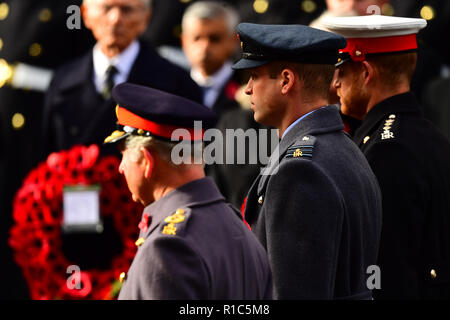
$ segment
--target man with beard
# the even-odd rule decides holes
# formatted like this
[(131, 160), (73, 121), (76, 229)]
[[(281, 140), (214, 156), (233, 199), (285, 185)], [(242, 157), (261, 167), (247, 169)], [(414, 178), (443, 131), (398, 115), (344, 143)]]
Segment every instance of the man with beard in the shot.
[(420, 107), (415, 97), (409, 90), (417, 59), (417, 47), (416, 34), (426, 26), (426, 20), (372, 15), (361, 17), (331, 18), (324, 22), (327, 28), (347, 37), (347, 47), (342, 51), (335, 85), (342, 104), (342, 113), (363, 121), (352, 138), (366, 156), (379, 182), (383, 199), (383, 223), (378, 264), (381, 270), (381, 289), (374, 292), (375, 298), (393, 299), (418, 298), (450, 298), (450, 186), (450, 145), (447, 139), (428, 121), (423, 118)]

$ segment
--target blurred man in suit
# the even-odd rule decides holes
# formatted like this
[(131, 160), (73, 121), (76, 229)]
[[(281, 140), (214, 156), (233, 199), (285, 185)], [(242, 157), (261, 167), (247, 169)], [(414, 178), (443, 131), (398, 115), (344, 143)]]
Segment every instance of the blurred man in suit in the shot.
[(138, 40), (139, 35), (145, 30), (151, 15), (150, 0), (85, 0), (81, 8), (82, 16), (86, 27), (91, 30), (97, 42), (92, 51), (60, 68), (54, 76), (46, 97), (44, 116), (44, 156), (51, 151), (66, 149), (75, 144), (101, 143), (102, 139), (115, 125), (114, 103), (110, 97), (112, 86), (127, 81), (153, 87), (195, 100), (201, 100), (200, 90), (184, 71), (160, 57), (149, 44)]
[[(251, 110), (243, 109), (235, 99), (235, 94), (240, 85), (241, 74), (232, 70), (232, 58), (239, 45), (235, 32), (235, 28), (239, 21), (239, 15), (233, 7), (224, 3), (211, 1), (200, 1), (189, 6), (183, 15), (181, 40), (183, 49), (191, 65), (191, 78), (203, 89), (203, 104), (216, 112), (219, 117), (217, 128), (221, 130), (225, 137), (226, 129), (259, 129), (260, 127), (254, 120)], [(251, 184), (259, 172), (259, 166), (255, 164), (236, 164), (236, 156), (233, 163), (206, 165), (205, 169), (208, 176), (212, 177), (226, 198), (237, 207), (240, 207)], [(224, 144), (224, 159), (229, 151)], [(237, 156), (237, 152), (233, 153)]]

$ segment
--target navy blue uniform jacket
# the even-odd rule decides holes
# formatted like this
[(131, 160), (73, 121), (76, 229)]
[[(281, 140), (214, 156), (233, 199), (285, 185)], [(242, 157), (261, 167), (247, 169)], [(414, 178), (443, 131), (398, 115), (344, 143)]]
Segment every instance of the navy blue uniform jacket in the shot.
[[(272, 280), (266, 252), (252, 233), (243, 223), (240, 213), (227, 204), (215, 185), (210, 178), (203, 178), (184, 185), (146, 207), (144, 211), (150, 218), (148, 229), (139, 236), (146, 241), (139, 247), (119, 294), (120, 299), (270, 299), (272, 292)], [(174, 214), (181, 211), (181, 217), (174, 218)]]
[(329, 106), (318, 109), (293, 127), (280, 141), (279, 152), (275, 151), (271, 157), (271, 168), (258, 177), (248, 194), (245, 215), (253, 230), (268, 252), (274, 283), (274, 299), (371, 299), (371, 292), (367, 286), (367, 267), (376, 263), (381, 226), (381, 194), (375, 177), (364, 156), (358, 148), (343, 131), (343, 125), (336, 106)]
[(412, 93), (405, 93), (388, 98), (375, 106), (369, 112), (355, 134), (354, 140), (361, 148), (378, 179), (383, 198), (383, 222), (378, 263), (381, 269), (381, 290), (374, 290), (374, 298), (387, 299), (397, 298), (411, 299), (450, 298), (450, 143), (429, 121), (423, 118), (419, 104)]

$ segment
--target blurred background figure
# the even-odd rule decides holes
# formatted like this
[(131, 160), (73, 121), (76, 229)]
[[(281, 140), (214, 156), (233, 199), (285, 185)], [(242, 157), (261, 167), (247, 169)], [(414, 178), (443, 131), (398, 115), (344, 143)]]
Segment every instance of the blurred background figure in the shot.
[(57, 71), (47, 92), (44, 113), (43, 151), (45, 156), (50, 152), (68, 148), (76, 144), (87, 145), (93, 143), (101, 144), (105, 135), (115, 128), (115, 105), (110, 95), (113, 86), (126, 81), (144, 85), (179, 95), (194, 100), (201, 101), (200, 90), (185, 71), (163, 59), (154, 50), (151, 45), (137, 39), (146, 28), (152, 12), (150, 0), (85, 0), (81, 8), (82, 17), (87, 28), (91, 30), (97, 42), (94, 48), (81, 57), (66, 64)]
[(208, 107), (213, 109), (219, 116), (224, 112), (232, 108), (238, 107), (234, 97), (234, 91), (239, 84), (232, 78), (235, 74), (231, 68), (232, 62), (232, 58), (238, 47), (238, 41), (235, 34), (235, 28), (239, 21), (239, 17), (236, 11), (230, 7), (218, 2), (208, 1), (195, 3), (186, 10), (182, 20), (182, 28), (181, 41), (183, 49), (191, 66), (190, 74), (192, 79), (203, 89), (203, 104)]
[[(243, 75), (231, 69), (233, 58), (240, 44), (236, 36), (235, 29), (239, 21), (239, 15), (233, 7), (225, 3), (212, 1), (202, 1), (195, 3), (188, 7), (182, 18), (182, 28), (181, 41), (183, 50), (191, 67), (190, 73), (192, 78), (203, 89), (203, 104), (216, 112), (219, 118), (217, 126), (225, 138), (227, 129), (257, 129), (263, 128), (254, 121), (252, 111), (239, 104), (236, 100), (236, 94), (243, 81)], [(246, 142), (246, 150), (228, 149), (224, 139), (223, 154), (223, 159), (227, 159), (227, 153), (233, 152), (234, 164), (218, 164), (206, 165), (205, 170), (208, 176), (214, 179), (223, 195), (238, 208), (240, 208), (248, 190), (259, 172), (259, 164), (237, 164), (237, 159), (244, 151), (247, 159), (250, 151), (250, 144)]]
[(0, 253), (2, 260), (0, 271), (3, 276), (0, 299), (24, 299), (29, 297), (27, 287), (22, 279), (21, 272), (12, 259), (11, 250), (8, 246), (8, 233), (12, 223), (12, 198), (27, 173), (36, 165), (40, 148), (39, 137), (41, 130), (44, 93), (52, 76), (52, 71), (66, 61), (82, 53), (94, 43), (89, 32), (83, 28), (70, 30), (65, 24), (70, 15), (66, 12), (69, 6), (82, 4), (80, 0), (62, 0), (58, 1), (46, 0), (33, 1), (15, 0), (0, 0), (0, 146), (3, 151), (0, 154)]
[[(94, 47), (80, 57), (66, 63), (56, 71), (46, 95), (43, 119), (43, 138), (41, 144), (43, 159), (51, 152), (65, 150), (77, 144), (87, 145), (94, 144), (102, 145), (105, 136), (116, 128), (115, 103), (111, 96), (112, 87), (125, 81), (150, 87), (182, 96), (201, 103), (201, 91), (186, 71), (160, 57), (149, 43), (138, 39), (145, 30), (152, 13), (150, 0), (85, 0), (81, 7), (81, 14), (86, 27), (91, 31), (97, 42)], [(81, 234), (64, 234), (63, 248), (66, 256), (79, 265), (81, 269), (99, 269), (104, 270), (110, 267), (110, 260), (121, 251), (120, 237), (114, 227), (112, 217), (104, 217), (104, 229), (102, 233)], [(110, 154), (120, 156), (116, 148), (109, 146), (101, 146), (101, 155)]]

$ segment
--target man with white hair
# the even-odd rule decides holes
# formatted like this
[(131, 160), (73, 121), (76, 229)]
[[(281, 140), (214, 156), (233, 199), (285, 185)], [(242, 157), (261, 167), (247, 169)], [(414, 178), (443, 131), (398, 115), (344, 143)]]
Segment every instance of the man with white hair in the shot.
[(137, 39), (145, 30), (152, 13), (150, 0), (84, 0), (81, 11), (85, 26), (91, 30), (97, 42), (92, 50), (78, 59), (70, 62), (62, 67), (56, 72), (47, 94), (44, 113), (44, 156), (49, 152), (68, 148), (75, 144), (101, 143), (104, 136), (115, 127), (114, 104), (110, 96), (113, 86), (126, 81), (156, 88), (195, 100), (201, 100), (200, 90), (185, 71), (173, 65), (159, 56), (150, 45)]

